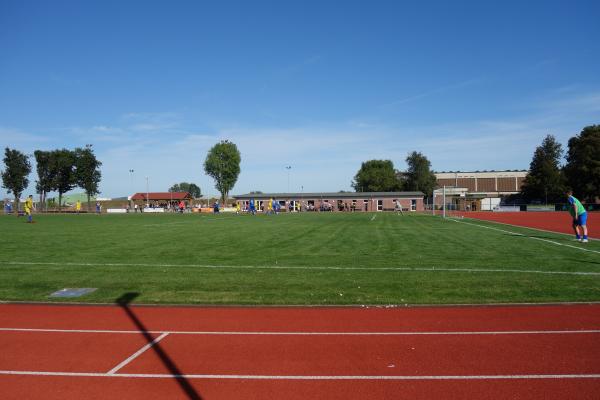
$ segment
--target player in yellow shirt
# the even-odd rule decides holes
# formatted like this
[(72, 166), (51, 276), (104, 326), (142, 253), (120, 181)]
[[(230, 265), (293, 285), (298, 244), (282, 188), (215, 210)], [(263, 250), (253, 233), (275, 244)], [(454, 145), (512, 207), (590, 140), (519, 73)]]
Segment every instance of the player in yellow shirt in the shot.
[(81, 209), (81, 201), (79, 200), (77, 200), (76, 205), (76, 213), (79, 214)]
[(34, 196), (30, 195), (29, 196), (25, 202), (25, 213), (27, 216), (27, 221), (28, 223), (32, 223), (33, 202), (33, 197)]

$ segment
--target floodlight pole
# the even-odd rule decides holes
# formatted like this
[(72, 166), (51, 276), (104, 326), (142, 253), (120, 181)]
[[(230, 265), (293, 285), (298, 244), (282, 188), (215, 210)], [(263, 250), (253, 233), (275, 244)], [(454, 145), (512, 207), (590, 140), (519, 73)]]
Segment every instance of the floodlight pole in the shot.
[(146, 207), (149, 208), (149, 178), (150, 177), (146, 176), (146, 196)]
[[(133, 191), (133, 175), (134, 171), (133, 169), (129, 169), (130, 177), (130, 189), (132, 193)], [(133, 193), (132, 194), (133, 196)]]
[(284, 167), (286, 168), (288, 173), (287, 176), (287, 191), (289, 194), (290, 190), (290, 174), (291, 166), (287, 165), (289, 166)]
[(446, 187), (444, 184), (443, 189), (443, 202), (442, 206), (443, 214), (443, 218), (446, 218)]
[(130, 206), (131, 206), (133, 202), (132, 198), (134, 194), (133, 191), (134, 190), (133, 185), (133, 175), (134, 171), (133, 169), (129, 169), (130, 177), (130, 190), (131, 194), (130, 197)]

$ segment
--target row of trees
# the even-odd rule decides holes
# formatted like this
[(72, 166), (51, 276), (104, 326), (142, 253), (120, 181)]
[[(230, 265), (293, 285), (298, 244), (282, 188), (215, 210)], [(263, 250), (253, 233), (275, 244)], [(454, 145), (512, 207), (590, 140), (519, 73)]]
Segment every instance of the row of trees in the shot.
[(370, 160), (362, 163), (361, 167), (355, 176), (351, 185), (358, 192), (386, 192), (407, 190), (408, 191), (420, 191), (424, 193), (428, 196), (431, 196), (436, 184), (436, 178), (431, 169), (431, 163), (422, 153), (414, 151), (407, 156), (406, 161), (408, 167), (405, 172), (397, 171), (394, 167), (392, 160)]
[(522, 187), (522, 195), (525, 201), (543, 201), (547, 203), (564, 202), (566, 189), (570, 187), (581, 200), (592, 202), (600, 195), (600, 125), (584, 127), (580, 134), (569, 139), (566, 155), (566, 164), (560, 165), (565, 153), (561, 145), (553, 135), (546, 136), (541, 145), (536, 148), (530, 166), (530, 170)]
[[(47, 193), (55, 191), (59, 193), (59, 210), (61, 206), (63, 194), (77, 187), (83, 189), (87, 196), (88, 210), (90, 210), (90, 197), (99, 194), (99, 184), (102, 176), (99, 167), (103, 164), (96, 158), (91, 145), (87, 145), (83, 148), (78, 148), (74, 150), (60, 149), (49, 151), (36, 150), (34, 154), (38, 178), (36, 182), (36, 190), (40, 195), (40, 202), (45, 205)], [(31, 171), (31, 165), (28, 156), (17, 150), (6, 148), (4, 160), (5, 169), (2, 173), (3, 187), (15, 196), (15, 204), (18, 204), (19, 199), (29, 182), (28, 176)], [(18, 207), (14, 207), (17, 212)]]

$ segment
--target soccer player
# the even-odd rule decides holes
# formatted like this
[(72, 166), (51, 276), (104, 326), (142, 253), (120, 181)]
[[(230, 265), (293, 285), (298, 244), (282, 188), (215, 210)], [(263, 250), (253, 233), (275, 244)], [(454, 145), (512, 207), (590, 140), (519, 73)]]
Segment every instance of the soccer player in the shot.
[[(573, 196), (573, 192), (569, 189), (567, 192), (569, 206), (568, 207), (569, 212), (573, 218), (572, 225), (576, 235), (576, 240), (584, 243), (588, 243), (588, 233), (586, 224), (587, 220), (587, 213), (585, 209), (579, 200)], [(582, 229), (583, 236), (580, 236), (579, 227), (583, 228)]]
[(76, 205), (76, 213), (79, 214), (81, 209), (81, 201), (79, 200), (77, 200)]
[(34, 196), (30, 195), (29, 196), (26, 200), (24, 208), (25, 208), (25, 212), (27, 216), (27, 223), (31, 223), (33, 222), (32, 218), (33, 204), (33, 197)]
[(256, 215), (255, 203), (254, 199), (250, 199), (249, 204), (249, 210), (252, 215)]
[(397, 201), (396, 199), (395, 204), (395, 209), (397, 213), (397, 215), (404, 215), (403, 212), (401, 204), (398, 199)]

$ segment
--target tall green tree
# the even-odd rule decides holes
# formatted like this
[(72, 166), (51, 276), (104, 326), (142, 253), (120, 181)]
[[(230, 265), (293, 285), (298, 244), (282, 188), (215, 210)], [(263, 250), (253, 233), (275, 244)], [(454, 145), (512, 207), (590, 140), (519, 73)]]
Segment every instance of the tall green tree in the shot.
[(34, 153), (34, 156), (36, 160), (36, 168), (38, 176), (38, 180), (36, 182), (36, 190), (40, 197), (40, 204), (46, 205), (46, 199), (47, 193), (53, 190), (53, 180), (52, 171), (50, 167), (51, 152), (49, 151), (36, 150)]
[(3, 187), (7, 189), (9, 193), (13, 194), (15, 198), (15, 214), (18, 215), (19, 201), (21, 195), (29, 183), (28, 176), (31, 171), (31, 166), (27, 156), (19, 151), (7, 147), (5, 150), (5, 156), (3, 160), (4, 161), (5, 169), (1, 174), (3, 183)]
[(427, 196), (432, 196), (436, 183), (436, 178), (434, 174), (431, 170), (431, 163), (424, 154), (414, 151), (408, 154), (406, 160), (408, 167), (407, 171), (404, 175), (405, 183), (404, 189), (414, 191), (421, 191)]
[(547, 135), (543, 140), (541, 145), (536, 148), (530, 165), (529, 172), (524, 181), (521, 191), (523, 196), (526, 201), (538, 200), (551, 203), (564, 201), (565, 182), (563, 174), (561, 170), (560, 163), (563, 153), (562, 145), (558, 143), (553, 135)]
[(584, 128), (579, 135), (571, 138), (568, 143), (567, 162), (564, 169), (569, 185), (573, 188), (574, 193), (582, 199), (590, 201), (594, 201), (596, 197), (600, 196), (600, 125), (592, 125)]
[(223, 140), (212, 147), (209, 151), (204, 163), (204, 167), (206, 174), (212, 177), (215, 181), (215, 187), (221, 194), (221, 200), (224, 203), (230, 191), (234, 187), (240, 172), (241, 155), (235, 144), (227, 140)]
[(201, 191), (200, 187), (193, 183), (181, 182), (182, 183), (178, 183), (174, 184), (170, 189), (169, 187), (169, 192), (188, 192), (195, 198), (200, 198), (201, 196)]
[(87, 196), (88, 212), (91, 211), (90, 197), (97, 195), (99, 192), (100, 180), (103, 178), (99, 168), (103, 164), (97, 159), (91, 144), (87, 144), (84, 148), (77, 147), (73, 153), (75, 162), (75, 181), (77, 185), (84, 190)]
[(92, 145), (88, 144), (83, 148), (76, 148), (74, 152), (75, 172), (74, 170), (76, 185), (84, 190), (87, 196), (87, 202), (88, 212), (91, 211), (90, 197), (99, 194), (99, 184), (101, 180), (101, 173), (99, 168), (102, 164), (96, 157), (92, 149)]
[(67, 149), (53, 150), (50, 156), (50, 165), (51, 173), (54, 179), (53, 178), (52, 190), (59, 192), (59, 211), (61, 210), (62, 202), (62, 195), (71, 190), (76, 186), (75, 165), (75, 153)]
[(401, 185), (391, 160), (369, 160), (361, 164), (361, 168), (357, 172), (351, 185), (357, 192), (372, 192), (376, 191), (383, 192), (388, 192), (401, 190)]

